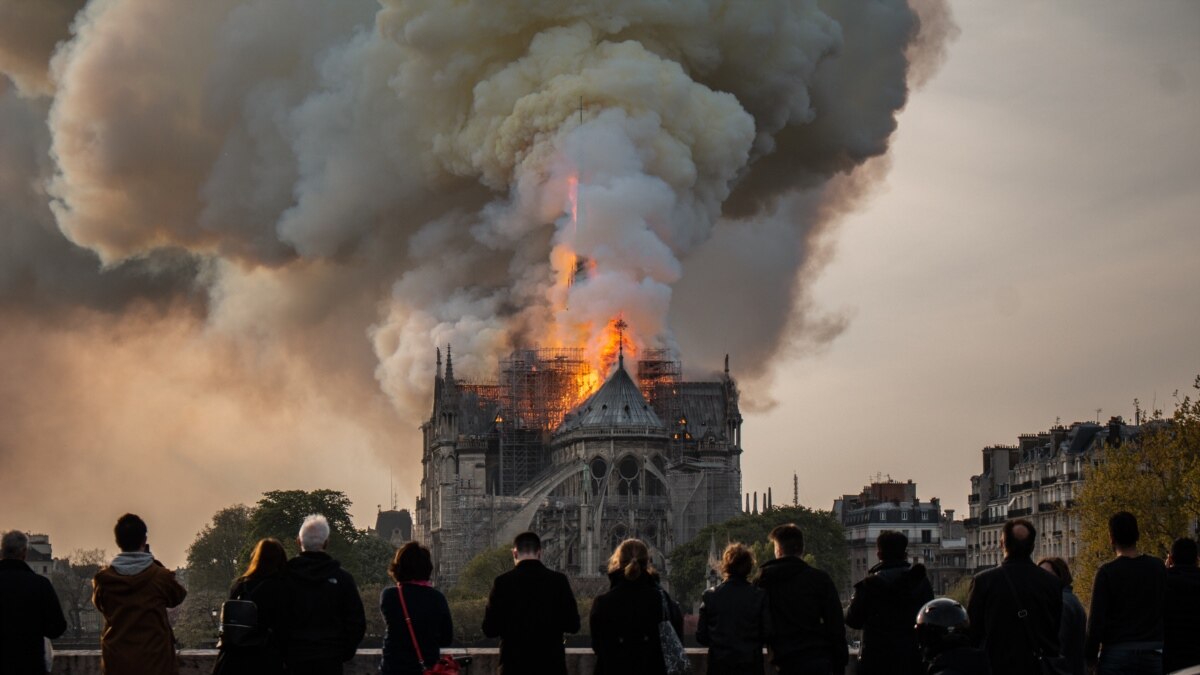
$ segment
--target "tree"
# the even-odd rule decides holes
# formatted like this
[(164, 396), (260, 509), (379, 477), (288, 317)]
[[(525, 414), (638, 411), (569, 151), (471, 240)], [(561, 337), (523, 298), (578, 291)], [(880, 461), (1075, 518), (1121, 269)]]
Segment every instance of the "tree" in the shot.
[[(1151, 420), (1143, 424), (1137, 439), (1126, 442), (1112, 438), (1085, 471), (1085, 479), (1077, 505), (1081, 523), (1081, 548), (1075, 560), (1075, 591), (1085, 603), (1089, 603), (1096, 569), (1112, 556), (1107, 527), (1109, 516), (1119, 511), (1129, 511), (1137, 517), (1141, 534), (1139, 548), (1152, 555), (1165, 556), (1175, 538), (1195, 534), (1189, 530), (1200, 517), (1200, 402), (1186, 396), (1178, 401), (1170, 419), (1155, 410)], [(1193, 386), (1200, 390), (1200, 375)]]
[(250, 519), (250, 536), (254, 541), (267, 537), (273, 537), (281, 541), (291, 557), (299, 552), (296, 542), (299, 529), (305, 517), (314, 514), (324, 515), (330, 524), (331, 534), (328, 553), (339, 560), (347, 558), (350, 551), (350, 545), (362, 535), (361, 531), (355, 529), (349, 513), (351, 502), (344, 492), (324, 489), (308, 492), (301, 490), (271, 491), (265, 493), (254, 509)]
[(510, 546), (502, 546), (496, 548), (484, 550), (472, 558), (463, 569), (456, 584), (448, 593), (449, 597), (456, 599), (486, 599), (489, 595), (494, 579), (498, 576), (513, 569), (513, 559)]
[(61, 604), (69, 623), (69, 629), (77, 639), (84, 630), (82, 616), (91, 605), (92, 580), (96, 573), (107, 563), (108, 557), (104, 549), (76, 549), (59, 565), (55, 566), (49, 577)]
[(805, 533), (805, 559), (812, 565), (830, 574), (836, 587), (843, 587), (848, 581), (849, 567), (843, 529), (831, 512), (818, 511), (798, 506), (773, 508), (761, 514), (744, 514), (725, 522), (706, 527), (692, 540), (676, 548), (670, 556), (670, 578), (674, 596), (682, 605), (687, 606), (697, 601), (705, 587), (711, 567), (709, 562), (710, 550), (714, 544), (719, 553), (728, 542), (740, 542), (751, 547), (759, 564), (773, 558), (773, 548), (768, 540), (768, 533), (778, 525), (794, 523)]
[[(360, 586), (372, 585), (380, 587), (390, 584), (389, 568), (396, 550), (389, 542), (374, 536), (359, 536), (350, 546), (349, 554), (342, 562), (342, 567), (351, 574)], [(374, 600), (378, 601), (378, 592)]]
[(203, 590), (225, 593), (234, 581), (247, 566), (253, 547), (253, 541), (250, 536), (251, 509), (244, 505), (236, 505), (219, 510), (213, 517), (211, 524), (206, 524), (187, 551), (188, 585), (192, 592)]

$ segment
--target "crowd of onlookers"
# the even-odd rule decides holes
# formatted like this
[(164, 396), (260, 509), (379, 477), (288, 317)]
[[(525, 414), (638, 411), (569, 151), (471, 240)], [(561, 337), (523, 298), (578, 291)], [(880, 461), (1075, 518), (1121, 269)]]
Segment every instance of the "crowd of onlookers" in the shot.
[[(780, 525), (770, 533), (775, 558), (762, 563), (753, 581), (754, 555), (740, 543), (729, 544), (721, 559), (722, 582), (702, 595), (695, 638), (708, 649), (708, 674), (764, 673), (764, 658), (781, 675), (826, 675), (845, 672), (850, 659), (845, 627), (863, 631), (856, 672), (865, 674), (1160, 674), (1200, 665), (1200, 571), (1194, 539), (1176, 540), (1166, 563), (1138, 550), (1139, 528), (1133, 515), (1123, 511), (1110, 518), (1109, 531), (1115, 557), (1096, 571), (1089, 616), (1073, 593), (1070, 569), (1061, 558), (1032, 559), (1037, 532), (1027, 519), (1006, 522), (1001, 539), (1004, 562), (974, 576), (965, 607), (949, 598), (935, 599), (923, 565), (908, 562), (906, 537), (898, 532), (883, 532), (876, 541), (879, 562), (857, 585), (844, 613), (831, 577), (804, 561), (804, 533), (794, 525)], [(223, 606), (215, 674), (337, 674), (354, 656), (366, 630), (365, 612), (355, 581), (326, 551), (331, 529), (324, 516), (312, 515), (299, 528), (299, 554), (291, 559), (276, 539), (261, 539)], [(93, 603), (105, 619), (100, 648), (102, 668), (109, 675), (177, 674), (176, 647), (166, 610), (183, 602), (187, 590), (148, 552), (146, 523), (128, 513), (114, 527), (120, 553), (93, 578)], [(686, 670), (682, 613), (661, 582), (645, 542), (631, 538), (620, 543), (608, 563), (609, 589), (594, 598), (588, 620), (598, 675), (675, 675)], [(580, 615), (567, 577), (542, 565), (539, 535), (526, 531), (513, 540), (513, 569), (495, 578), (483, 619), (483, 634), (500, 640), (500, 669), (505, 674), (563, 675), (567, 672), (563, 636), (580, 631)], [(388, 569), (396, 584), (383, 589), (378, 605), (387, 626), (379, 671), (399, 675), (457, 671), (460, 664), (441, 653), (453, 640), (453, 623), (447, 599), (430, 582), (434, 568), (429, 550), (413, 541), (397, 550)], [(29, 538), (17, 530), (3, 535), (0, 586), (0, 674), (47, 673), (45, 641), (63, 634), (67, 626), (52, 586), (24, 563)]]

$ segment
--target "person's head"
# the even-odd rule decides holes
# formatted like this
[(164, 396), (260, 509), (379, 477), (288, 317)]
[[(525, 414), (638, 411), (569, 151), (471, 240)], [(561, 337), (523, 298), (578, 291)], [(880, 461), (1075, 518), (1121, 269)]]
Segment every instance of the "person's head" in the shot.
[(877, 538), (877, 556), (879, 560), (887, 562), (902, 561), (906, 559), (906, 551), (908, 543), (908, 539), (906, 535), (901, 532), (888, 530), (881, 533)]
[(1036, 530), (1033, 524), (1025, 519), (1007, 520), (1003, 527), (1001, 538), (1001, 545), (1005, 553), (1006, 557), (1023, 558), (1031, 557), (1035, 547), (1036, 539)]
[(1055, 575), (1060, 581), (1064, 587), (1071, 587), (1073, 580), (1068, 564), (1061, 557), (1044, 557), (1037, 562), (1038, 566)]
[(970, 645), (969, 622), (967, 613), (960, 603), (949, 598), (937, 598), (926, 603), (918, 612), (915, 628), (918, 642), (927, 660), (931, 660), (939, 654), (953, 648)]
[(433, 567), (430, 550), (417, 542), (413, 541), (406, 544), (396, 551), (389, 569), (390, 576), (398, 583), (413, 581), (427, 581), (431, 578)]
[(114, 528), (114, 532), (116, 543), (122, 552), (139, 552), (145, 550), (148, 530), (146, 524), (139, 516), (127, 513), (119, 518)]
[(734, 578), (746, 579), (752, 571), (755, 562), (753, 554), (749, 548), (739, 543), (732, 543), (723, 551), (721, 567), (722, 575), (725, 579)]
[(609, 561), (608, 570), (610, 574), (618, 571), (622, 572), (624, 577), (629, 580), (636, 580), (646, 574), (654, 573), (654, 569), (650, 562), (650, 556), (648, 548), (645, 543), (637, 539), (626, 539), (617, 546)]
[(25, 560), (27, 555), (29, 538), (25, 533), (14, 529), (13, 531), (5, 532), (0, 540), (0, 558), (7, 560)]
[(310, 552), (324, 551), (328, 544), (330, 536), (330, 525), (324, 515), (314, 514), (306, 517), (303, 522), (298, 535), (298, 541), (301, 551)]
[(1140, 536), (1138, 525), (1136, 518), (1132, 513), (1125, 511), (1120, 511), (1110, 517), (1108, 525), (1111, 543), (1114, 549), (1130, 549), (1135, 548)]
[(804, 552), (804, 537), (802, 531), (794, 524), (789, 523), (775, 527), (769, 534), (769, 538), (774, 544), (776, 559), (788, 556), (801, 557)]
[(1193, 539), (1187, 537), (1183, 537), (1174, 541), (1168, 557), (1168, 562), (1172, 567), (1179, 566), (1187, 566), (1192, 567), (1197, 566), (1198, 558), (1198, 549), (1197, 542)]
[(280, 572), (286, 567), (287, 557), (285, 549), (277, 539), (271, 538), (264, 538), (259, 541), (255, 547), (248, 566), (241, 578), (250, 579), (275, 575)]
[(519, 534), (514, 538), (513, 549), (512, 549), (514, 560), (540, 559), (541, 553), (541, 541), (539, 536), (530, 530)]

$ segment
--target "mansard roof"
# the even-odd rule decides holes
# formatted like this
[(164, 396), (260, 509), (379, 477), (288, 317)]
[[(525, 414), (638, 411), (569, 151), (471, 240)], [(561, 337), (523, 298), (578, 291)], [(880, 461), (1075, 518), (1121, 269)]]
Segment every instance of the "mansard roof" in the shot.
[(635, 427), (665, 433), (665, 426), (643, 396), (639, 388), (624, 368), (623, 358), (614, 372), (598, 391), (569, 413), (558, 430), (558, 434), (587, 430), (603, 430), (621, 427)]

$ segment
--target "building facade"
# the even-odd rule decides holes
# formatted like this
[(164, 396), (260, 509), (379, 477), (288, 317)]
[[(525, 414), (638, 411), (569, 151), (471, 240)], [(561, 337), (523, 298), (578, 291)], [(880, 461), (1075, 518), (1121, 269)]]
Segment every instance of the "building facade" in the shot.
[(883, 531), (899, 531), (909, 538), (908, 552), (912, 562), (925, 564), (935, 591), (940, 593), (954, 584), (965, 572), (965, 540), (961, 531), (961, 522), (953, 520), (954, 510), (941, 512), (938, 498), (923, 502), (917, 497), (917, 485), (912, 481), (901, 482), (890, 480), (876, 481), (864, 487), (860, 494), (846, 495), (834, 501), (833, 512), (843, 526), (847, 543), (850, 563), (850, 586), (841, 589), (844, 601), (850, 597), (852, 584), (863, 578), (878, 561), (875, 542)]
[(740, 514), (741, 476), (741, 422), (737, 387), (728, 370), (714, 382), (683, 381), (679, 363), (662, 350), (650, 350), (637, 363), (637, 379), (627, 371), (622, 354), (608, 379), (593, 393), (582, 398), (591, 374), (578, 349), (518, 350), (502, 362), (497, 383), (462, 383), (454, 377), (452, 356), (448, 352), (444, 376), (439, 353), (432, 415), (423, 426), (422, 481), (415, 511), (414, 536), (432, 549), (438, 583), (451, 586), (471, 557), (488, 548), (507, 544), (520, 531), (535, 530), (543, 539), (543, 561), (576, 577), (600, 576), (615, 545), (629, 536), (645, 540), (660, 567), (675, 545), (692, 539), (702, 528)]
[(999, 564), (1004, 557), (1000, 547), (1000, 536), (1005, 520), (1024, 517), (1033, 523), (1038, 532), (1034, 557), (1057, 556), (1071, 564), (1078, 553), (1081, 527), (1074, 505), (1084, 480), (1084, 468), (1107, 443), (1119, 444), (1135, 439), (1139, 426), (1126, 424), (1120, 417), (1112, 417), (1106, 426), (1091, 422), (1078, 422), (1066, 427), (1057, 425), (1048, 431), (1018, 436), (1017, 445), (986, 446), (982, 451), (982, 473), (972, 477), (969, 499), (970, 517), (964, 521), (967, 539), (967, 565), (975, 571)]

